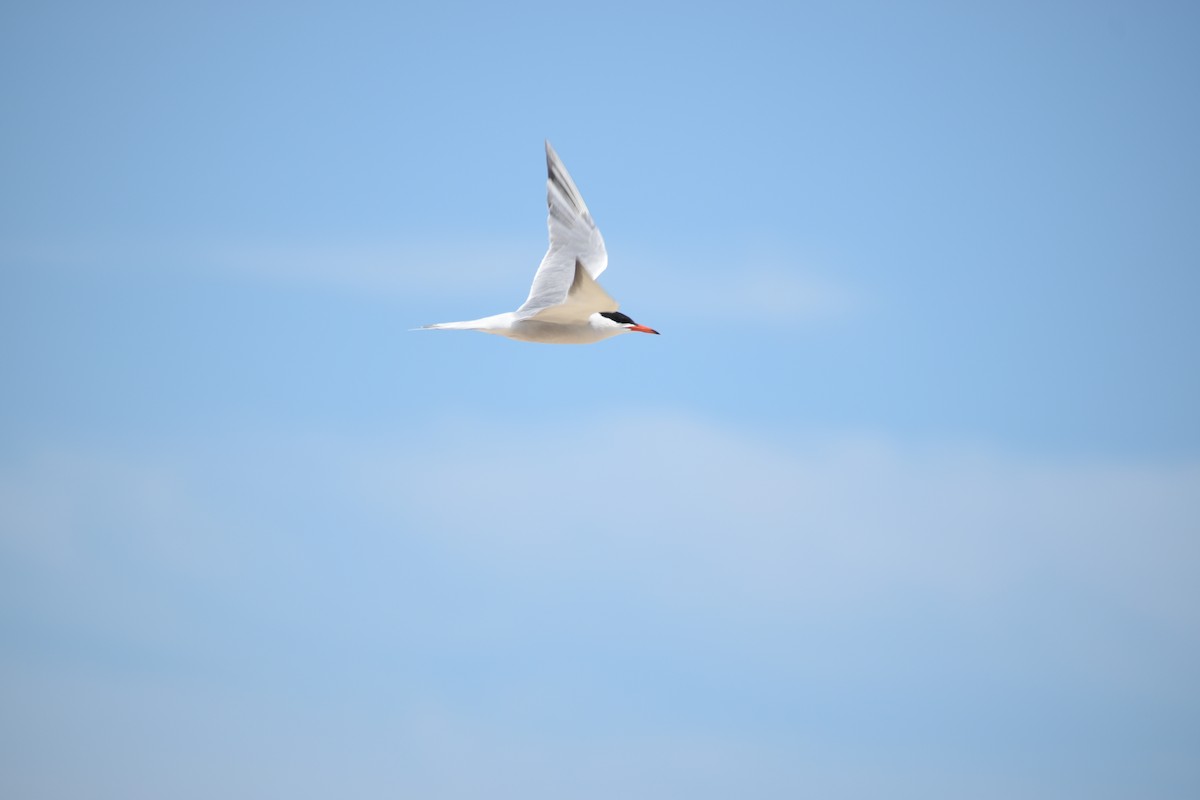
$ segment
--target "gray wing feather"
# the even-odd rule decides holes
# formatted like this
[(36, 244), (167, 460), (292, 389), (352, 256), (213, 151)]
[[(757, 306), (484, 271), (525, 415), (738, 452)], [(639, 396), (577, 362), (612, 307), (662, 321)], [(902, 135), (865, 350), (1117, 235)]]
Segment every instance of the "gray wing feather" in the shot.
[(608, 258), (603, 240), (578, 189), (548, 140), (546, 146), (549, 247), (535, 275), (528, 298), (516, 313), (518, 319), (527, 319), (537, 315), (541, 319), (546, 319), (541, 314), (551, 308), (571, 301), (575, 313), (582, 311), (583, 297), (596, 294), (590, 287), (583, 289), (578, 302), (573, 296), (573, 289), (578, 292), (577, 266), (583, 269), (589, 282), (605, 299), (604, 307), (594, 307), (591, 311), (616, 310), (612, 300), (596, 283), (595, 279), (606, 269)]

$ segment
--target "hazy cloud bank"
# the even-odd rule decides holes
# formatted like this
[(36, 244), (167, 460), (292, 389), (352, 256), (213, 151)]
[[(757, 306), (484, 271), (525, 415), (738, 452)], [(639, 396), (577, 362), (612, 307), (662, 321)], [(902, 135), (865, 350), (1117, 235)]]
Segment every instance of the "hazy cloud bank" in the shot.
[[(254, 741), (216, 735), (224, 726), (256, 732), (313, 761), (308, 787), (330, 786), (364, 770), (398, 790), (467, 797), (485, 784), (555, 796), (582, 773), (612, 790), (652, 796), (686, 784), (695, 763), (706, 763), (712, 792), (733, 791), (749, 769), (770, 785), (876, 797), (881, 786), (953, 796), (975, 781), (1048, 797), (1106, 786), (1115, 797), (1156, 785), (1164, 797), (1196, 785), (1187, 765), (1200, 706), (1191, 677), (1200, 663), (1200, 590), (1193, 578), (1200, 513), (1200, 465), (1046, 460), (974, 447), (920, 447), (856, 437), (770, 442), (693, 419), (655, 415), (580, 424), (506, 426), (494, 419), (450, 419), (384, 442), (334, 437), (186, 442), (119, 453), (51, 451), (9, 458), (0, 471), (8, 663), (9, 725), (35, 726), (49, 742), (59, 736), (55, 696), (72, 697), (94, 723), (62, 746), (92, 752), (109, 704), (120, 703), (140, 726), (116, 731), (134, 748), (141, 731), (164, 723), (150, 687), (167, 680), (168, 704), (197, 726), (170, 759), (231, 759)], [(139, 678), (129, 684), (123, 653), (138, 653)], [(483, 784), (461, 774), (462, 758), (470, 759)], [(343, 732), (339, 745), (317, 731), (328, 724)], [(278, 772), (243, 760), (248, 775)], [(153, 785), (170, 790), (172, 772)]]

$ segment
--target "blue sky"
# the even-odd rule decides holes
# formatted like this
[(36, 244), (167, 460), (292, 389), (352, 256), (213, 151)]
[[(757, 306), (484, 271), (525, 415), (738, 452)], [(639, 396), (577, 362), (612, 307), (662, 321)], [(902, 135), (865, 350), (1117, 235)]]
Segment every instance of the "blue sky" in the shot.
[[(6, 797), (663, 797), (1195, 797), (1200, 743), (1200, 371), (1195, 369), (1200, 291), (1197, 13), (1183, 4), (1006, 4), (989, 9), (934, 3), (668, 5), (120, 4), (45, 3), (0, 11), (0, 366), (0, 789)], [(418, 325), (515, 309), (546, 246), (543, 138), (554, 142), (603, 230), (612, 260), (603, 282), (630, 316), (663, 332), (584, 347), (532, 346), (475, 334), (409, 332)]]

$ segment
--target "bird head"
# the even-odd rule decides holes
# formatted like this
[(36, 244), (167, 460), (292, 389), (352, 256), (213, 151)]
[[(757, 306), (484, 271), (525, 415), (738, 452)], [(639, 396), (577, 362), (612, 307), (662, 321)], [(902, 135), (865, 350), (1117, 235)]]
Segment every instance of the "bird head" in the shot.
[(601, 324), (611, 325), (622, 329), (625, 331), (634, 331), (658, 335), (658, 332), (646, 326), (637, 324), (629, 317), (621, 312), (599, 312), (599, 316), (604, 320)]

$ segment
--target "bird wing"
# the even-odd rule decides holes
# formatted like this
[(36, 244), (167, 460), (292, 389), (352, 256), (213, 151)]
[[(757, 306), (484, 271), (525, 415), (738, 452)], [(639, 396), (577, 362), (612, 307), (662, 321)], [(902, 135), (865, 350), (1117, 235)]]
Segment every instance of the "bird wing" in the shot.
[(545, 314), (556, 315), (550, 310), (564, 304), (572, 305), (571, 320), (576, 321), (587, 302), (599, 302), (582, 317), (597, 311), (616, 310), (617, 304), (594, 282), (607, 266), (608, 258), (603, 239), (595, 224), (579, 191), (549, 141), (546, 141), (549, 247), (535, 275), (528, 298), (516, 312), (517, 319), (549, 319)]
[(542, 308), (531, 316), (522, 318), (564, 324), (585, 323), (593, 313), (604, 311), (616, 311), (620, 306), (594, 279), (580, 260), (576, 260), (573, 272), (573, 280), (562, 303)]

